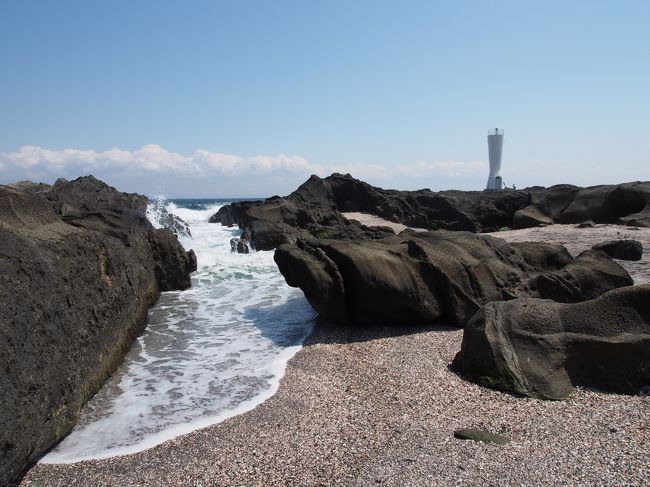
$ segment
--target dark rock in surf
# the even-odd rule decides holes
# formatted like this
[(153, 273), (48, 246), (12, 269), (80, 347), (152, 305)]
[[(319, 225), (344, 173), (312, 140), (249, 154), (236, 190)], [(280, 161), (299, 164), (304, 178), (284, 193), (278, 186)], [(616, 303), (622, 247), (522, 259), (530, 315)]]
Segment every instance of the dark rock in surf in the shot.
[(231, 248), (231, 252), (236, 253), (249, 254), (249, 246), (247, 241), (243, 239), (239, 238), (232, 238), (230, 241)]
[(486, 386), (544, 399), (565, 399), (576, 385), (591, 387), (612, 392), (634, 394), (650, 382), (650, 285), (624, 287), (610, 291), (595, 299), (579, 303), (566, 304), (547, 300), (528, 298), (488, 303), (466, 324), (461, 350), (454, 359), (453, 367), (467, 379)]
[(602, 251), (611, 257), (617, 259), (635, 261), (642, 259), (643, 247), (640, 241), (629, 239), (631, 240), (615, 240), (607, 241), (597, 244), (592, 247), (593, 249)]
[(190, 286), (189, 273), (197, 267), (194, 253), (185, 251), (168, 230), (155, 230), (144, 216), (148, 198), (140, 195), (122, 193), (90, 176), (71, 181), (59, 180), (51, 188), (25, 185), (21, 189), (0, 185), (0, 339), (0, 485), (6, 485), (73, 427), (83, 403), (94, 394), (119, 363), (145, 325), (148, 309), (156, 300), (161, 290), (182, 289)]
[(164, 200), (150, 200), (149, 204), (153, 206), (152, 212), (157, 216), (158, 223), (164, 228), (172, 232), (177, 237), (192, 237), (190, 229), (188, 224), (178, 216), (171, 213), (166, 209)]
[(175, 235), (167, 229), (156, 229), (148, 232), (148, 237), (154, 261), (154, 273), (159, 286), (159, 291), (182, 290), (191, 287), (191, 279), (190, 274), (197, 270), (197, 263), (196, 256), (193, 250), (186, 252), (179, 243)]

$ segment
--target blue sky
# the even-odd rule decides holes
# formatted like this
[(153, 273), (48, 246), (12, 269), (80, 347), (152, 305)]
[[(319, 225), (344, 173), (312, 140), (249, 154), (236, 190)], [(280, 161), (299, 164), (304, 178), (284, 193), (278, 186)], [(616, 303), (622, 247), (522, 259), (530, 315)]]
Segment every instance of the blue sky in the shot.
[(583, 185), (650, 179), (650, 1), (618, 1), (332, 1), (60, 1), (2, 0), (0, 4), (0, 184), (25, 178), (46, 181), (92, 173), (123, 190), (180, 197), (259, 196), (288, 193), (313, 173), (348, 172), (375, 185), (405, 189), (483, 189), (487, 176), (486, 129), (497, 126), (506, 129), (502, 173), (506, 184), (520, 187), (566, 182)]

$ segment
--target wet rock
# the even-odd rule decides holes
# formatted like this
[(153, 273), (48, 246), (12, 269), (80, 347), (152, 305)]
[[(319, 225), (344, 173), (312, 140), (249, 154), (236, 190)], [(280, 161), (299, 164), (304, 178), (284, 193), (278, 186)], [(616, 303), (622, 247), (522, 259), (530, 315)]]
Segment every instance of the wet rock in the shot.
[(469, 322), (465, 328), (461, 350), (454, 359), (453, 367), (467, 379), (486, 386), (544, 399), (565, 399), (576, 385), (591, 387), (612, 392), (634, 394), (650, 382), (650, 285), (624, 287), (610, 291), (595, 299), (579, 303), (565, 304), (543, 299), (523, 298), (507, 301), (487, 303)]
[(599, 250), (616, 259), (636, 261), (642, 259), (643, 249), (641, 242), (629, 239), (630, 240), (613, 240), (607, 241), (597, 244), (592, 247), (595, 250)]
[(165, 200), (157, 200), (156, 199), (148, 201), (152, 208), (152, 212), (156, 217), (159, 224), (164, 228), (172, 232), (177, 237), (192, 237), (190, 229), (188, 224), (178, 216), (168, 212), (165, 206)]
[(231, 252), (237, 253), (248, 254), (249, 252), (249, 246), (247, 241), (243, 239), (239, 238), (232, 238), (230, 241), (231, 248)]
[(191, 279), (190, 274), (197, 269), (196, 255), (192, 249), (187, 253), (179, 243), (175, 235), (170, 231), (166, 229), (149, 230), (148, 237), (153, 255), (155, 276), (159, 286), (160, 291), (179, 290), (183, 290), (191, 287)]

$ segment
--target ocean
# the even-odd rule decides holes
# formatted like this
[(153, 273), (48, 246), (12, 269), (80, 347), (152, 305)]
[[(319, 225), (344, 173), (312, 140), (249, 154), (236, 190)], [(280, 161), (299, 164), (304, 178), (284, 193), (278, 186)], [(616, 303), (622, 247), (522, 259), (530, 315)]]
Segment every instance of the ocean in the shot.
[[(150, 309), (147, 328), (135, 342), (121, 365), (95, 396), (84, 406), (78, 423), (69, 435), (42, 459), (42, 463), (68, 463), (132, 453), (146, 449), (183, 434), (224, 420), (253, 408), (274, 394), (289, 360), (300, 348), (312, 329), (316, 315), (300, 290), (288, 287), (273, 260), (273, 250), (241, 254), (232, 253), (229, 240), (241, 233), (239, 229), (208, 223), (209, 217), (225, 204), (237, 200), (215, 199), (185, 199), (160, 202), (169, 212), (177, 215), (189, 224), (193, 238), (180, 238), (183, 246), (196, 252), (199, 267), (192, 277), (192, 289), (162, 293), (159, 302)], [(159, 227), (155, 205), (150, 205), (148, 217), (154, 226)]]

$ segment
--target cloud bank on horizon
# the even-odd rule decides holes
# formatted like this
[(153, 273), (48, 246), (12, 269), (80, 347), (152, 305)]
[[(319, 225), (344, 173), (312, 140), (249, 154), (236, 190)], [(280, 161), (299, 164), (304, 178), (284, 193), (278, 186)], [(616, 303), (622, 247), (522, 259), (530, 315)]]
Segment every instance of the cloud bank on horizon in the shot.
[[(454, 180), (461, 184), (468, 178), (482, 178), (489, 171), (487, 162), (478, 160), (470, 161), (445, 160), (439, 161), (417, 161), (388, 167), (380, 164), (353, 163), (340, 165), (315, 163), (299, 155), (264, 155), (244, 156), (199, 149), (190, 154), (182, 154), (168, 150), (157, 144), (147, 144), (135, 150), (115, 148), (103, 151), (69, 148), (56, 150), (26, 144), (15, 151), (0, 153), (1, 183), (28, 180), (51, 183), (59, 177), (74, 178), (82, 175), (93, 174), (122, 189), (144, 193), (160, 193), (183, 197), (202, 196), (268, 196), (270, 181), (274, 188), (284, 188), (287, 193), (292, 190), (312, 173), (323, 177), (335, 172), (349, 173), (358, 178), (385, 187), (408, 187), (414, 189), (426, 186), (423, 181), (448, 181), (452, 188)], [(246, 189), (237, 190), (237, 185), (245, 183)], [(137, 180), (139, 185), (134, 187), (128, 182)], [(244, 195), (241, 191), (254, 193)]]

